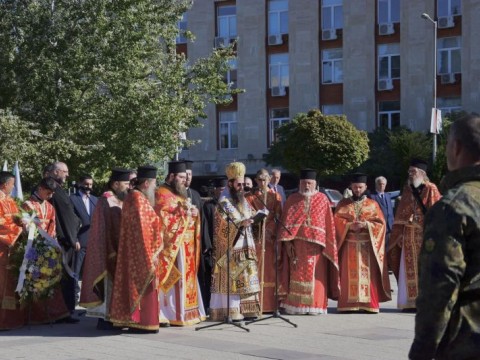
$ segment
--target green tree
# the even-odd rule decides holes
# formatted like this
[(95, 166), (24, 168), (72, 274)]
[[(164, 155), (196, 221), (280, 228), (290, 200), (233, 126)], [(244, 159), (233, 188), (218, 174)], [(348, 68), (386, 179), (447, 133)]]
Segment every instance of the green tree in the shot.
[(324, 115), (318, 110), (312, 110), (307, 113), (298, 113), (291, 122), (277, 129), (278, 139), (269, 150), (265, 160), (269, 165), (280, 165), (294, 173), (298, 173), (302, 168), (309, 167), (317, 170), (319, 176), (341, 175), (357, 167), (367, 159), (369, 149), (367, 133), (356, 129), (354, 125), (343, 116)]
[[(26, 152), (42, 155), (40, 161), (33, 156), (23, 167), (42, 168), (44, 160), (62, 160), (68, 163), (74, 174), (88, 170), (100, 176), (114, 166), (136, 166), (143, 163), (157, 163), (172, 158), (178, 148), (189, 143), (183, 143), (178, 134), (192, 127), (200, 126), (200, 118), (205, 117), (204, 108), (208, 102), (223, 103), (234, 93), (222, 79), (227, 69), (227, 60), (233, 56), (233, 47), (213, 51), (209, 57), (191, 63), (182, 55), (176, 53), (175, 39), (178, 34), (177, 22), (191, 3), (187, 0), (116, 0), (47, 0), (25, 1), (6, 0), (0, 3), (0, 109), (7, 109), (28, 128), (34, 128), (39, 135), (34, 141), (23, 143)], [(49, 144), (44, 144), (43, 139), (49, 139)], [(193, 40), (193, 34), (186, 34)]]

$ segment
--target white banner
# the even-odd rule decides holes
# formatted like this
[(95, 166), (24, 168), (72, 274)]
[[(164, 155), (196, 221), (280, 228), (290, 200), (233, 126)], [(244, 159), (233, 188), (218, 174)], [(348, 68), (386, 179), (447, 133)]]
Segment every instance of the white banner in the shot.
[(430, 132), (433, 134), (439, 134), (442, 130), (442, 121), (441, 110), (433, 108), (432, 107), (431, 119), (431, 123)]

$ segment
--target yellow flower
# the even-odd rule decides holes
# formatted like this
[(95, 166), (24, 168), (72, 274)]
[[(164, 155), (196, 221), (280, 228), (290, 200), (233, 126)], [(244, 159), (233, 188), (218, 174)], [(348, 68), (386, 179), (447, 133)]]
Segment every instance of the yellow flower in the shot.
[(54, 251), (52, 251), (51, 256), (50, 255), (51, 259), (56, 259), (57, 257), (57, 253)]
[(43, 274), (47, 274), (48, 270), (49, 270), (48, 267), (44, 266), (42, 268), (41, 266), (40, 272)]

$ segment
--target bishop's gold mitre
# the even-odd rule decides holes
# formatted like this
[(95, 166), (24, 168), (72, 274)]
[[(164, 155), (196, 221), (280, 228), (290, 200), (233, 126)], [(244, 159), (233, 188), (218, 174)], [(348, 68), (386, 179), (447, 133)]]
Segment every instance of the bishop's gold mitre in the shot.
[(229, 180), (233, 179), (242, 178), (245, 176), (246, 168), (244, 164), (240, 162), (233, 162), (227, 165), (225, 170), (227, 177)]

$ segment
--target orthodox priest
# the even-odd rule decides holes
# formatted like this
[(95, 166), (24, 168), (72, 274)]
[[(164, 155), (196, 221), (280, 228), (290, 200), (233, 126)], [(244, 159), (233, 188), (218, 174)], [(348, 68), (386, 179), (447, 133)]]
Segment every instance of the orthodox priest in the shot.
[[(51, 238), (55, 239), (56, 235), (56, 215), (55, 210), (49, 202), (58, 186), (57, 182), (51, 178), (47, 177), (42, 179), (29, 199), (23, 203), (22, 207), (26, 210), (30, 211), (34, 211), (39, 222), (37, 226), (46, 232)], [(70, 313), (66, 306), (59, 283), (51, 298), (42, 299), (32, 302), (31, 309), (29, 310), (31, 314), (29, 320), (30, 323), (50, 323), (53, 321), (58, 321), (69, 317)], [(56, 260), (61, 262), (61, 257)]]
[(22, 231), (19, 221), (15, 220), (15, 215), (19, 214), (19, 210), (14, 200), (10, 195), (14, 187), (14, 176), (11, 172), (1, 171), (0, 174), (0, 330), (6, 330), (18, 328), (24, 325), (25, 321), (25, 312), (16, 299), (15, 289), (17, 282), (16, 278), (9, 269), (9, 256), (11, 247), (14, 245)]
[(427, 210), (435, 204), (441, 197), (440, 193), (437, 187), (434, 183), (430, 182), (427, 176), (427, 163), (420, 159), (412, 159), (408, 171), (408, 182), (404, 187), (401, 195), (401, 199), (397, 208), (389, 243), (387, 253), (389, 264), (397, 280), (398, 286), (398, 302), (397, 307), (406, 311), (413, 311), (416, 307), (415, 303), (418, 292), (418, 259), (423, 241), (424, 219)]
[(262, 312), (272, 312), (278, 309), (277, 299), (275, 292), (276, 266), (278, 269), (278, 294), (280, 299), (285, 298), (288, 279), (288, 261), (283, 241), (278, 244), (278, 254), (275, 251), (277, 232), (277, 221), (281, 218), (282, 208), (282, 199), (279, 193), (267, 185), (270, 183), (270, 175), (266, 169), (261, 169), (256, 174), (255, 181), (258, 187), (251, 190), (246, 197), (250, 205), (257, 211), (265, 208), (269, 211), (267, 217), (262, 221), (253, 225), (254, 235), (258, 260), (259, 276), (261, 287), (261, 292), (260, 297), (262, 308)]
[(281, 305), (287, 314), (304, 314), (315, 315), (327, 313), (328, 298), (337, 300), (339, 293), (338, 258), (333, 216), (327, 196), (316, 190), (316, 171), (312, 169), (302, 169), (300, 175), (299, 192), (293, 194), (288, 197), (283, 210), (282, 221), (286, 228), (279, 228), (278, 239), (284, 242), (289, 259), (290, 274), (288, 295)]
[(379, 303), (391, 300), (390, 286), (385, 258), (385, 241), (386, 223), (381, 209), (377, 202), (366, 196), (367, 184), (367, 176), (363, 174), (353, 174), (351, 184), (352, 196), (341, 200), (336, 209), (334, 217), (339, 251), (341, 291), (337, 306), (337, 310), (341, 312), (348, 311), (365, 311), (371, 313), (379, 313)]
[[(259, 293), (260, 289), (258, 276), (256, 251), (251, 226), (253, 222), (252, 218), (254, 211), (248, 203), (244, 195), (244, 178), (246, 169), (244, 164), (239, 162), (232, 162), (226, 168), (226, 173), (228, 180), (227, 186), (221, 194), (215, 217), (214, 248), (214, 269), (212, 277), (212, 294), (210, 304), (210, 319), (216, 321), (223, 321), (228, 315), (234, 321), (240, 321), (245, 318), (256, 318), (260, 313)], [(227, 278), (227, 267), (229, 262), (230, 279)], [(230, 293), (230, 303), (227, 302), (227, 292)], [(229, 248), (229, 255), (226, 253)]]
[(131, 170), (116, 168), (112, 172), (107, 185), (108, 189), (98, 200), (92, 218), (84, 269), (80, 301), (80, 305), (88, 309), (87, 316), (98, 317), (97, 330), (108, 330), (113, 328), (110, 318), (110, 307), (113, 283), (115, 275), (123, 202), (128, 193), (130, 182), (130, 176)]
[(197, 324), (206, 318), (197, 276), (199, 266), (201, 247), (200, 216), (199, 210), (188, 197), (185, 186), (186, 176), (186, 162), (177, 161), (169, 163), (168, 174), (165, 183), (158, 188), (155, 195), (155, 211), (162, 221), (164, 247), (159, 256), (159, 271), (161, 278), (159, 294), (160, 306), (160, 326), (174, 325), (181, 326)]
[(110, 311), (110, 320), (115, 326), (128, 327), (131, 332), (142, 333), (159, 332), (159, 306), (157, 286), (164, 279), (160, 277), (159, 265), (159, 256), (163, 246), (163, 231), (160, 219), (156, 214), (153, 207), (155, 200), (156, 177), (157, 169), (151, 166), (143, 166), (138, 168), (134, 188), (127, 196), (123, 203), (117, 259)]

